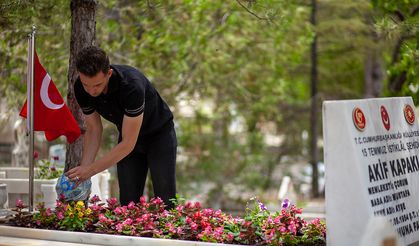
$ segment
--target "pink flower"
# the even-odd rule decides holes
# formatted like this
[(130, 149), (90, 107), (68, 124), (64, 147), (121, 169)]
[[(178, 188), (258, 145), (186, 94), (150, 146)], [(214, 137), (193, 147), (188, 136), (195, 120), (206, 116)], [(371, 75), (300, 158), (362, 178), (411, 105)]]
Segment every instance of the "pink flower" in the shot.
[(178, 205), (176, 208), (177, 211), (179, 212), (183, 211), (184, 207), (183, 205)]
[(96, 204), (94, 204), (89, 207), (94, 211), (99, 211), (103, 208), (102, 207)]
[(155, 197), (157, 198), (153, 198), (151, 201), (152, 204), (160, 205), (163, 204), (163, 200), (159, 197)]
[(193, 221), (192, 220), (190, 217), (186, 216), (185, 221), (188, 225), (189, 224)]
[(227, 236), (227, 240), (228, 242), (232, 242), (234, 239), (234, 235), (230, 233), (229, 233), (225, 236)]
[(165, 218), (169, 216), (170, 214), (167, 210), (163, 210), (163, 212), (161, 214), (161, 218)]
[(61, 220), (64, 218), (63, 211), (62, 213), (61, 211), (57, 213), (57, 217), (60, 221)]
[(202, 208), (201, 207), (201, 206), (200, 202), (195, 202), (194, 207), (198, 209)]
[(130, 218), (126, 219), (123, 223), (123, 225), (131, 225), (133, 221), (131, 220), (133, 219)]
[(244, 220), (238, 217), (237, 217), (233, 219), (233, 223), (236, 224), (241, 224), (243, 221)]
[(61, 201), (59, 200), (57, 200), (56, 203), (55, 207), (56, 206), (57, 207), (61, 207), (63, 205)]
[(320, 224), (320, 220), (321, 219), (318, 218), (314, 219), (311, 223), (314, 225), (319, 225)]
[(51, 208), (47, 208), (46, 210), (46, 214), (48, 217), (52, 215), (53, 214), (51, 210)]
[(107, 199), (107, 202), (110, 207), (114, 207), (117, 203), (117, 199), (115, 198), (111, 198)]
[(135, 207), (135, 203), (131, 201), (128, 205), (128, 209), (134, 209)]
[(266, 242), (269, 244), (270, 244), (273, 242), (271, 241), (275, 234), (275, 230), (271, 229), (273, 230), (267, 231), (267, 233), (265, 233)]
[(118, 232), (122, 232), (123, 228), (123, 224), (122, 223), (118, 223), (115, 227)]
[(188, 201), (187, 203), (186, 201), (185, 208), (186, 209), (193, 208), (193, 204), (192, 203)]
[(91, 203), (96, 203), (100, 201), (101, 201), (99, 197), (100, 196), (94, 195), (90, 200)]
[(139, 217), (135, 219), (136, 223), (142, 223), (143, 221), (143, 219)]
[(206, 228), (205, 226), (204, 233), (204, 234), (209, 235), (212, 233), (212, 227), (211, 226), (207, 226)]
[(171, 234), (175, 234), (176, 233), (175, 226), (171, 223), (166, 223), (165, 226)]
[(224, 229), (223, 227), (218, 227), (216, 228), (215, 228), (214, 232), (214, 236), (218, 238), (220, 238), (223, 233)]
[(144, 229), (145, 227), (145, 230), (153, 230), (154, 228), (154, 223), (151, 221), (150, 221), (145, 225)]
[(122, 208), (121, 207), (117, 207), (114, 209), (114, 213), (118, 215), (122, 214), (123, 212)]
[(150, 214), (143, 214), (142, 217), (143, 220), (145, 221), (149, 220), (150, 216)]
[(270, 224), (274, 223), (273, 222), (272, 216), (270, 214), (267, 219), (267, 223)]
[(291, 233), (295, 235), (297, 231), (296, 232), (296, 228), (295, 225), (290, 225), (289, 224), (288, 229)]
[(108, 223), (110, 220), (103, 214), (99, 214), (99, 221), (103, 223)]
[(207, 208), (202, 211), (202, 212), (204, 216), (211, 216), (214, 212), (215, 211), (211, 208)]
[(191, 222), (193, 223), (190, 223), (191, 230), (195, 230), (199, 227), (198, 226), (195, 222)]
[(23, 201), (24, 200), (18, 199), (16, 201), (16, 207), (19, 208), (24, 208), (25, 207)]
[(140, 204), (142, 205), (146, 204), (146, 200), (145, 196), (141, 196), (140, 199)]
[(36, 151), (34, 151), (33, 154), (33, 158), (36, 159), (39, 157), (39, 153)]

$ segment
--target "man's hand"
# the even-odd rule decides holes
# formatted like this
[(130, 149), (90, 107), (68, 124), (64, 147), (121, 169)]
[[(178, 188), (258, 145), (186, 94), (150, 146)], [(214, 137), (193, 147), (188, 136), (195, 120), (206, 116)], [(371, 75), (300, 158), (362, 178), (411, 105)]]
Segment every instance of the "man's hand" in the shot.
[(85, 165), (81, 166), (78, 166), (69, 170), (69, 171), (64, 174), (69, 177), (72, 181), (76, 182), (74, 187), (73, 188), (73, 189), (77, 187), (80, 183), (88, 179), (92, 176), (94, 175), (94, 174), (93, 170), (88, 166), (90, 165)]

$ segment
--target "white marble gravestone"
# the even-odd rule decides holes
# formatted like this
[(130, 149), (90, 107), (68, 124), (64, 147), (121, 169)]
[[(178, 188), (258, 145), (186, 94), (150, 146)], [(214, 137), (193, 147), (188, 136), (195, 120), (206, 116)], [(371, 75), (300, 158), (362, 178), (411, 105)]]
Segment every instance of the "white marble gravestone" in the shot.
[(374, 216), (384, 216), (394, 228), (404, 244), (408, 245), (419, 241), (419, 130), (418, 119), (414, 112), (415, 107), (411, 98), (385, 98), (358, 100), (326, 101), (323, 105), (324, 156), (326, 167), (326, 206), (327, 244), (332, 246), (359, 245), (370, 219)]

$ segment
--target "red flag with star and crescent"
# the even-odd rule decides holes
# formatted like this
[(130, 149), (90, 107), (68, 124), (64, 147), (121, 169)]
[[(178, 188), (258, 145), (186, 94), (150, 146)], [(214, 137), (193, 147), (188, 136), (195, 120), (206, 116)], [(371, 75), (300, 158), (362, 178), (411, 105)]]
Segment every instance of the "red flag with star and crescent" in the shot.
[[(39, 61), (38, 56), (35, 51), (34, 68), (34, 131), (44, 131), (46, 139), (50, 141), (54, 140), (60, 136), (65, 135), (69, 143), (73, 142), (80, 136), (81, 132), (77, 123), (64, 101), (51, 78)], [(20, 114), (21, 117), (27, 118), (27, 102), (26, 100)]]

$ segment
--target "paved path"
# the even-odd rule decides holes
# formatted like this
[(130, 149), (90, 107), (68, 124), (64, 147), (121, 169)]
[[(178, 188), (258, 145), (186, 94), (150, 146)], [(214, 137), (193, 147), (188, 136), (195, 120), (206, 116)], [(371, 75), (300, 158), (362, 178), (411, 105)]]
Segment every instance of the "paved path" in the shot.
[(301, 217), (308, 221), (310, 221), (316, 218), (324, 219), (325, 221), (325, 201), (323, 200), (315, 200), (308, 202), (303, 208), (303, 212), (301, 215)]

